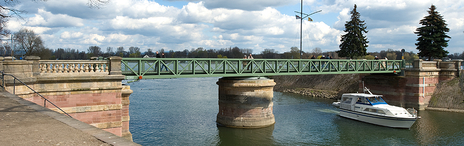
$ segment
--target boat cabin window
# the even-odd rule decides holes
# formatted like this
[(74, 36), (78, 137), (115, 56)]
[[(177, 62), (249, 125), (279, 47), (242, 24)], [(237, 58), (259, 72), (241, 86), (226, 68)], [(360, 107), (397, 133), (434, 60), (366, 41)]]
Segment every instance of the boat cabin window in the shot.
[(386, 113), (382, 110), (375, 109), (369, 108), (365, 108), (364, 111), (376, 113), (383, 114), (384, 114)]
[(376, 96), (374, 97), (367, 97), (367, 98), (372, 105), (381, 104), (387, 104), (380, 96)]
[(365, 104), (369, 105), (370, 104), (368, 100), (365, 98), (362, 97), (358, 98), (358, 99), (356, 103), (361, 104)]
[(344, 98), (342, 102), (343, 103), (347, 104), (351, 104), (352, 98)]

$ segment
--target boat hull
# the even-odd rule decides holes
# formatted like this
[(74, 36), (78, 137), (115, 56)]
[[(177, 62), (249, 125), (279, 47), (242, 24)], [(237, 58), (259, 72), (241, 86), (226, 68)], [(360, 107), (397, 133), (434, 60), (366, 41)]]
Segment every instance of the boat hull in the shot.
[(340, 111), (339, 116), (360, 121), (373, 124), (378, 125), (395, 128), (409, 128), (415, 123), (416, 119), (417, 118), (409, 117), (411, 118), (403, 117), (394, 117), (378, 115), (360, 112), (343, 109), (340, 109)]

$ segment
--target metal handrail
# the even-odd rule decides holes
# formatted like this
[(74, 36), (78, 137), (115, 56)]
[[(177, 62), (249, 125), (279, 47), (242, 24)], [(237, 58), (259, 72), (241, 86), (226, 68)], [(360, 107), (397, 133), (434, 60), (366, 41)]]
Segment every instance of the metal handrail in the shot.
[(17, 78), (13, 75), (9, 74), (6, 74), (2, 71), (0, 71), (2, 75), (2, 88), (6, 90), (5, 83), (5, 75), (10, 76), (14, 78), (13, 81), (13, 94), (15, 94), (15, 88), (16, 80), (17, 80), (21, 83), (27, 87), (42, 98), (44, 99), (44, 107), (46, 107), (46, 105), (47, 101), (55, 107), (61, 111), (68, 116), (72, 118), (72, 116), (71, 116), (63, 110), (46, 98), (34, 90), (26, 84)]

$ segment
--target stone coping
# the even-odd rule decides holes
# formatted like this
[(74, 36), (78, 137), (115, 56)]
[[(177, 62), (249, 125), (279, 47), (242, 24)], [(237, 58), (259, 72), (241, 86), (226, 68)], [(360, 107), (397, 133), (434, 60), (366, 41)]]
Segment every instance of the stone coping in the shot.
[(67, 125), (90, 135), (108, 144), (118, 146), (140, 146), (140, 145), (124, 138), (115, 135), (111, 133), (95, 127), (67, 116), (56, 112), (44, 107), (38, 105), (29, 101), (23, 99), (17, 96), (4, 91), (2, 93), (11, 99), (16, 101), (23, 105), (27, 106), (31, 108), (44, 115), (46, 115)]
[(78, 73), (74, 74), (66, 73), (62, 73), (58, 74), (56, 73), (54, 74), (46, 75), (42, 75), (36, 76), (38, 82), (48, 82), (67, 81), (90, 81), (109, 80), (124, 80), (125, 75), (84, 75), (86, 74), (79, 75)]
[(455, 112), (464, 113), (464, 110), (460, 109), (456, 109), (442, 108), (428, 107), (424, 108), (427, 110), (440, 111), (451, 112)]

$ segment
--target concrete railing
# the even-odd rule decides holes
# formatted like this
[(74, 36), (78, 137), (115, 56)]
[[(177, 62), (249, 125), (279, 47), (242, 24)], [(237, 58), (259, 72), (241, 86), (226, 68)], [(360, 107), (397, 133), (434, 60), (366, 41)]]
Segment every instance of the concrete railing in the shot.
[(85, 60), (84, 60), (39, 60), (39, 70), (40, 74), (69, 73), (103, 73), (108, 74), (109, 70), (108, 61)]

